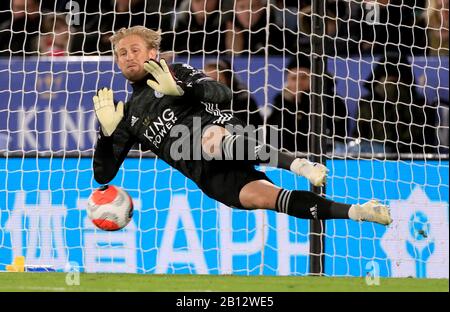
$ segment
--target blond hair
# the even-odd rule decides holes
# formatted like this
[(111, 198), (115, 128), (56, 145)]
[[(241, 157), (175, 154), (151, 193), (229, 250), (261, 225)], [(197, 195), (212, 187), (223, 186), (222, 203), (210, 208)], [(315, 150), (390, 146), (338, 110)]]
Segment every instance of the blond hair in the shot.
[(141, 37), (146, 44), (148, 49), (155, 49), (159, 51), (161, 40), (161, 36), (160, 31), (155, 31), (147, 28), (143, 26), (135, 26), (128, 28), (122, 28), (116, 32), (110, 37), (110, 41), (113, 45), (114, 53), (116, 53), (116, 46), (120, 40), (128, 36), (133, 35), (137, 35)]

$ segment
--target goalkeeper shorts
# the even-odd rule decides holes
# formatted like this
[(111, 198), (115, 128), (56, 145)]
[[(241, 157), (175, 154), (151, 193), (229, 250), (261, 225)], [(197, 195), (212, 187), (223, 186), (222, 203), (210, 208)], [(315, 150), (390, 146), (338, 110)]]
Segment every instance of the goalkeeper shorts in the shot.
[(267, 176), (266, 174), (255, 169), (254, 166), (243, 161), (224, 161), (213, 161), (205, 162), (203, 167), (202, 178), (198, 185), (203, 192), (210, 197), (230, 207), (236, 208), (245, 209), (240, 203), (239, 196), (241, 189), (247, 184), (253, 181), (261, 180), (265, 180), (273, 183)]

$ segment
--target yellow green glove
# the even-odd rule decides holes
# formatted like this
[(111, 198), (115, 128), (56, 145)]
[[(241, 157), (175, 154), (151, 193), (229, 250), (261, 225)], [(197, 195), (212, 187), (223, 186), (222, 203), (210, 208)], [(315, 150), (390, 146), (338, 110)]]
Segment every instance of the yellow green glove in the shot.
[(165, 95), (178, 96), (182, 96), (184, 93), (183, 89), (177, 84), (164, 59), (159, 62), (152, 59), (144, 63), (144, 69), (153, 76), (155, 80), (149, 79), (147, 80), (147, 84), (156, 91)]
[(104, 89), (99, 90), (97, 95), (93, 97), (94, 107), (96, 115), (99, 121), (102, 128), (102, 131), (105, 136), (111, 136), (117, 127), (117, 126), (123, 117), (124, 108), (124, 104), (121, 100), (117, 105), (117, 108), (115, 107), (113, 97), (113, 90), (106, 88), (102, 88)]

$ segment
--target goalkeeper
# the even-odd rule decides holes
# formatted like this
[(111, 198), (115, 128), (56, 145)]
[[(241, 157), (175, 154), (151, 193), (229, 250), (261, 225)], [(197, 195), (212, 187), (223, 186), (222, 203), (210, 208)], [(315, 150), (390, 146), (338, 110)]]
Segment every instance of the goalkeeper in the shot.
[[(231, 101), (231, 90), (223, 84), (208, 78), (200, 71), (185, 64), (174, 64), (169, 67), (164, 60), (157, 61), (158, 52), (161, 38), (159, 33), (141, 26), (122, 28), (111, 37), (116, 62), (122, 73), (131, 83), (133, 92), (127, 104), (113, 102), (113, 90), (101, 89), (93, 99), (95, 111), (101, 127), (95, 150), (93, 165), (95, 180), (101, 184), (109, 183), (115, 176), (132, 146), (139, 142), (142, 151), (151, 150), (160, 158), (195, 182), (206, 195), (228, 206), (243, 209), (270, 209), (300, 218), (311, 219), (350, 219), (358, 221), (369, 221), (387, 225), (392, 222), (388, 207), (373, 200), (361, 205), (351, 205), (331, 201), (308, 191), (282, 189), (274, 185), (264, 173), (255, 169), (255, 165), (269, 163), (262, 155), (272, 155), (270, 163), (275, 166), (305, 177), (315, 186), (322, 186), (326, 181), (327, 170), (325, 166), (278, 151), (268, 145), (260, 144), (251, 137), (229, 131), (230, 127), (244, 127), (243, 122), (229, 114), (222, 114), (218, 108), (222, 104)], [(198, 133), (195, 120), (200, 120), (202, 132), (199, 144), (205, 157), (193, 158), (195, 137)], [(190, 156), (175, 160), (174, 153), (181, 143), (190, 142)], [(171, 130), (181, 126), (189, 130), (188, 136), (174, 136)]]

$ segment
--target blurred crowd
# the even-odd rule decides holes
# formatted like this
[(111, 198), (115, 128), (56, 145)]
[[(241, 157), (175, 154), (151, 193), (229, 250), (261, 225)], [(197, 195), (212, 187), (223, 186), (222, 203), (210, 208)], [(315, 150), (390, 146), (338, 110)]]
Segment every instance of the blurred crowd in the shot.
[[(308, 54), (311, 46), (311, 0), (298, 1), (290, 0), (169, 0), (101, 0), (97, 1), (77, 0), (13, 0), (0, 2), (0, 55), (67, 54), (112, 54), (111, 45), (108, 39), (113, 32), (123, 27), (142, 25), (154, 29), (160, 29), (163, 35), (162, 50), (179, 53), (200, 54), (219, 54), (240, 53), (263, 54), (267, 52), (271, 55), (295, 55), (300, 52)], [(448, 0), (325, 0), (325, 12), (323, 41), (325, 54), (344, 56), (400, 52), (404, 55), (448, 55), (448, 35), (449, 27)]]
[[(281, 147), (294, 152), (308, 150), (308, 135), (311, 131), (310, 121), (312, 17), (310, 0), (299, 1), (295, 0), (102, 0), (95, 1), (78, 0), (13, 0), (0, 2), (0, 56), (111, 55), (112, 51), (110, 36), (120, 28), (139, 25), (160, 30), (162, 35), (161, 51), (173, 56), (174, 54), (208, 56), (220, 61), (206, 63), (204, 70), (208, 75), (230, 86), (235, 94), (229, 109), (251, 125), (259, 126), (265, 123), (281, 127), (280, 136)], [(346, 106), (342, 99), (335, 96), (333, 76), (325, 72), (322, 79), (325, 135), (332, 140), (332, 149), (337, 150), (344, 145), (344, 151), (350, 151), (348, 140), (361, 151), (374, 152), (436, 152), (436, 145), (448, 152), (448, 99), (438, 99), (439, 103), (426, 103), (417, 90), (409, 59), (424, 56), (449, 57), (449, 0), (324, 0), (325, 6), (322, 40), (324, 57), (351, 57), (374, 56), (372, 74), (364, 79), (368, 95), (360, 100), (355, 118), (356, 126), (349, 132)], [(290, 60), (286, 73), (285, 86), (270, 104), (270, 112), (262, 112), (246, 86), (234, 74), (229, 58), (250, 55), (278, 55)], [(444, 130), (442, 135), (437, 129)]]

